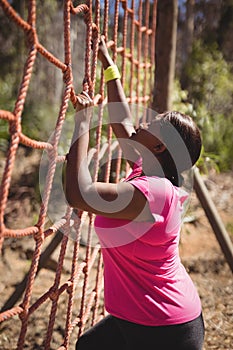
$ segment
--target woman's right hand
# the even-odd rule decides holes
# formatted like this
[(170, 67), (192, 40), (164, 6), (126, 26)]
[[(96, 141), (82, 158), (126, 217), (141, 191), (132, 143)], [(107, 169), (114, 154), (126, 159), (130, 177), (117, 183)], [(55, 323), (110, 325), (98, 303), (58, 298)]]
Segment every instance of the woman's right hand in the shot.
[(109, 54), (107, 46), (105, 42), (105, 38), (104, 35), (101, 35), (99, 43), (98, 54), (98, 59), (102, 62), (103, 66), (103, 67), (105, 70), (108, 66), (113, 64), (113, 62)]

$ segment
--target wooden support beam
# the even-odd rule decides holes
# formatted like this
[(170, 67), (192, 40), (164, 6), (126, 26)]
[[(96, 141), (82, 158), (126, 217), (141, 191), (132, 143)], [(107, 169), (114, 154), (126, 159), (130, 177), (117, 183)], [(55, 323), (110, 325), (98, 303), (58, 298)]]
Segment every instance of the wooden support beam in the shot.
[(228, 233), (213, 202), (207, 189), (201, 176), (198, 168), (194, 168), (194, 188), (198, 198), (203, 208), (213, 230), (222, 250), (228, 264), (233, 273), (233, 245)]

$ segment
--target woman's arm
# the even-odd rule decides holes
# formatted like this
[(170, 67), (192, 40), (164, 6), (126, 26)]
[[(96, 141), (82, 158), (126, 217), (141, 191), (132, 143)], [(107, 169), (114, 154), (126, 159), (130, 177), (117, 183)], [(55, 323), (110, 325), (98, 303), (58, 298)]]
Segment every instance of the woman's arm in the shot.
[[(115, 79), (107, 82), (107, 87), (108, 107), (110, 123), (112, 127), (113, 131), (117, 138), (122, 149), (124, 155), (128, 161), (131, 166), (138, 160), (139, 156), (138, 152), (129, 144), (128, 139), (135, 131), (132, 121), (131, 113), (128, 105), (122, 85), (120, 79)], [(102, 36), (100, 40), (98, 55), (99, 60), (101, 61), (104, 69), (105, 70), (110, 66), (114, 64), (108, 52), (106, 45)]]
[(126, 182), (117, 184), (105, 183), (97, 182), (93, 183), (88, 167), (87, 158), (89, 139), (89, 130), (91, 111), (91, 107), (89, 107), (91, 103), (90, 98), (81, 93), (78, 97), (78, 103), (77, 112), (75, 116), (75, 127), (72, 144), (67, 158), (65, 188), (65, 193), (68, 203), (73, 207), (90, 212), (112, 218), (126, 219), (130, 220), (143, 221), (151, 220), (152, 218), (146, 199), (142, 193), (132, 185)]

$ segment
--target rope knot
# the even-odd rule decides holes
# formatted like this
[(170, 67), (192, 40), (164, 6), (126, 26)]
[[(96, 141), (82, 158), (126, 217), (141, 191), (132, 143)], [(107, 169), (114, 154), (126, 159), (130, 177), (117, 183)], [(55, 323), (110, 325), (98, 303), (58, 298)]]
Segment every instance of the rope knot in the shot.
[(92, 37), (93, 41), (98, 40), (99, 40), (99, 30), (96, 24), (94, 23), (92, 23)]
[(20, 126), (17, 120), (13, 121), (12, 120), (9, 124), (9, 131), (11, 135), (18, 133), (19, 133), (19, 130)]
[(66, 85), (71, 85), (72, 83), (72, 69), (70, 64), (68, 64), (66, 69), (63, 73), (63, 80)]
[(86, 263), (85, 266), (83, 268), (83, 273), (86, 274), (88, 273), (88, 267)]
[(43, 230), (38, 228), (38, 231), (34, 233), (33, 238), (34, 236), (34, 240), (37, 242), (45, 240), (44, 239), (44, 232), (42, 231)]
[(70, 281), (69, 287), (68, 285), (66, 292), (67, 291), (68, 294), (71, 294), (73, 290), (73, 287), (74, 283)]
[(28, 30), (27, 35), (28, 43), (32, 50), (34, 50), (37, 46), (38, 41), (37, 36), (36, 29), (33, 27), (31, 27), (29, 31)]
[(49, 291), (49, 299), (50, 297), (51, 301), (56, 301), (54, 300), (58, 299), (59, 293), (57, 292), (59, 291), (53, 288), (55, 287), (51, 287)]
[(20, 312), (19, 317), (22, 322), (27, 316), (28, 314), (28, 310), (27, 312), (22, 305), (22, 303), (20, 306), (23, 310)]
[(49, 149), (47, 149), (47, 152), (49, 160), (55, 161), (54, 160), (56, 159), (57, 155), (57, 150), (53, 147)]

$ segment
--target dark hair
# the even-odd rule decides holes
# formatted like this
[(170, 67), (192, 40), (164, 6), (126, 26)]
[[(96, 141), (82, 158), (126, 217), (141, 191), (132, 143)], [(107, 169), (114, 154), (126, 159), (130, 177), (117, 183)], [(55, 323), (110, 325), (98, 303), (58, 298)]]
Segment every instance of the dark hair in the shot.
[(175, 111), (158, 114), (154, 120), (160, 124), (161, 141), (166, 145), (166, 150), (158, 157), (166, 177), (176, 186), (181, 186), (183, 181), (181, 173), (182, 172), (191, 168), (197, 161), (201, 152), (202, 143), (200, 131), (199, 129), (191, 117), (182, 113)]

